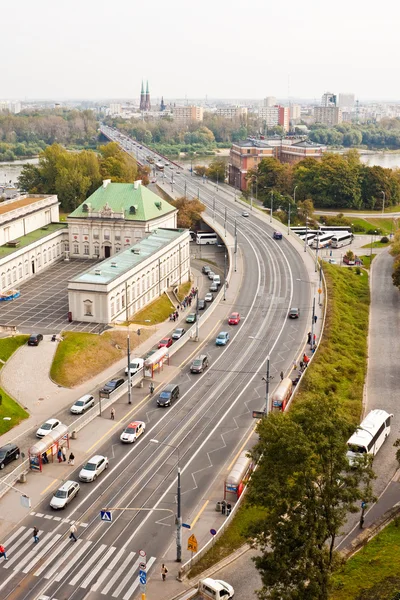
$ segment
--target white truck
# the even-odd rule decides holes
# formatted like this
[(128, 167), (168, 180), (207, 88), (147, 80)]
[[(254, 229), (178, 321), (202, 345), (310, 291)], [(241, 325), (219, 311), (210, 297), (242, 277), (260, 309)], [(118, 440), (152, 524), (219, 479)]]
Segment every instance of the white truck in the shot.
[(215, 580), (211, 578), (206, 578), (199, 581), (197, 588), (180, 600), (231, 600), (234, 596), (234, 590), (231, 585), (221, 580)]

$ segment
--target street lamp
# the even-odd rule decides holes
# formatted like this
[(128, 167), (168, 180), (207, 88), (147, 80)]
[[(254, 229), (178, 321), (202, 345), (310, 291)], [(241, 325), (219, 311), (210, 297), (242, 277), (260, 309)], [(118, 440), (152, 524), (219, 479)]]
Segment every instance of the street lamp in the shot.
[[(265, 400), (265, 416), (268, 416), (269, 412), (269, 384), (270, 382), (273, 378), (273, 376), (270, 376), (270, 355), (267, 356), (266, 373), (266, 377), (261, 378), (263, 382), (264, 380), (266, 385)], [(260, 341), (264, 341), (254, 336), (249, 336), (249, 339), (257, 340)]]
[(272, 223), (272, 219), (273, 207), (273, 191), (271, 191), (271, 201), (270, 218), (270, 223)]
[[(314, 342), (314, 335), (315, 315), (315, 287), (314, 288), (314, 292), (312, 308), (312, 313), (311, 334), (311, 339), (310, 344), (312, 349)], [(296, 279), (297, 281), (311, 284), (315, 286), (315, 283), (316, 282), (307, 281), (309, 280)]]
[[(290, 235), (290, 226), (291, 208), (290, 202), (289, 200), (288, 217), (288, 235)], [(294, 188), (293, 196), (294, 200), (294, 206), (296, 203), (296, 190), (298, 186), (296, 185)]]
[(177, 530), (176, 541), (176, 545), (177, 555), (176, 562), (182, 562), (182, 528), (181, 505), (181, 483), (180, 460), (180, 453), (179, 446), (172, 445), (155, 439), (151, 439), (150, 442), (156, 444), (163, 445), (174, 449), (178, 453), (177, 474), (177, 503), (176, 526)]
[(381, 192), (383, 196), (382, 212), (382, 214), (384, 214), (385, 206), (385, 192), (383, 191)]
[(373, 238), (375, 234), (376, 236), (377, 232), (376, 230), (371, 233), (371, 238), (370, 255), (371, 260), (372, 258), (372, 254), (373, 242)]

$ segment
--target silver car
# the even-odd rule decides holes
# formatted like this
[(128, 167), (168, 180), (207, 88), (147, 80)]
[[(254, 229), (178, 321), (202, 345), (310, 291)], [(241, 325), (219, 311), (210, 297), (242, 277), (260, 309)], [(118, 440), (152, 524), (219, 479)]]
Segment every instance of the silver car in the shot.
[(80, 488), (79, 483), (72, 480), (67, 480), (62, 486), (57, 489), (52, 498), (50, 502), (50, 506), (54, 509), (62, 509), (66, 507), (69, 503), (79, 492)]

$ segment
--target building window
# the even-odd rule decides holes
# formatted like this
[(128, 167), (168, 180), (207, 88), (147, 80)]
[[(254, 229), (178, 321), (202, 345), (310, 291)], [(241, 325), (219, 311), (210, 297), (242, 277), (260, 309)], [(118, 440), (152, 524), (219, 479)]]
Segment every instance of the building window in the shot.
[(60, 244), (57, 244), (57, 257), (61, 256), (60, 255)]
[(110, 232), (109, 230), (105, 230), (104, 233), (104, 240), (110, 240)]
[(94, 229), (93, 232), (93, 239), (98, 240), (99, 238), (99, 233), (97, 229)]
[(37, 257), (37, 265), (39, 269), (41, 266), (41, 256), (40, 253)]
[(122, 308), (125, 308), (125, 296), (123, 293), (121, 296), (121, 300)]
[(110, 305), (111, 317), (113, 317), (115, 312), (114, 303), (114, 298), (112, 298), (111, 301)]
[(43, 259), (45, 265), (47, 262), (47, 251), (45, 248), (43, 251)]
[(21, 262), (18, 267), (18, 278), (21, 279), (23, 275), (22, 266)]
[(7, 272), (7, 285), (11, 285), (11, 272), (9, 269)]
[(120, 299), (119, 295), (117, 295), (116, 300), (116, 311), (119, 312), (120, 308)]
[(114, 237), (115, 241), (119, 241), (121, 240), (121, 236), (120, 231), (115, 231), (115, 233)]
[(17, 271), (16, 267), (13, 267), (12, 275), (13, 281), (14, 282), (18, 281), (17, 280)]
[(130, 288), (131, 287), (127, 286), (126, 293), (126, 300), (129, 305), (130, 299)]
[(1, 276), (1, 285), (3, 289), (6, 287), (6, 277), (4, 271)]
[(73, 246), (73, 253), (75, 254), (79, 254), (79, 244), (75, 243)]
[(64, 248), (65, 252), (69, 252), (69, 242), (64, 242)]
[(55, 249), (55, 245), (53, 245), (52, 250), (52, 258), (55, 259), (56, 253)]
[(99, 256), (99, 246), (96, 245), (94, 248), (94, 254), (98, 256)]
[(29, 275), (29, 264), (27, 259), (25, 262), (25, 275)]
[(87, 255), (88, 257), (89, 253), (89, 244), (84, 244), (84, 255)]
[(88, 300), (85, 300), (84, 303), (84, 315), (87, 316), (93, 316), (93, 310), (92, 301)]

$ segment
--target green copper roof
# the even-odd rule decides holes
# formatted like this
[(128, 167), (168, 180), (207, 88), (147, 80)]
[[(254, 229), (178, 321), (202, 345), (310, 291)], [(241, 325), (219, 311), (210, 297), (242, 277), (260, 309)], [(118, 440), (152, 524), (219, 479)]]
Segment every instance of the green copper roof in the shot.
[[(103, 209), (110, 209), (114, 213), (120, 213), (115, 215), (115, 218), (121, 218), (120, 214), (124, 213), (124, 220), (141, 221), (148, 221), (167, 214), (176, 211), (174, 207), (144, 186), (140, 185), (135, 189), (134, 184), (128, 183), (109, 183), (105, 187), (101, 186), (83, 203), (70, 214), (69, 217), (84, 218), (96, 218)], [(114, 217), (111, 213), (110, 218)]]

